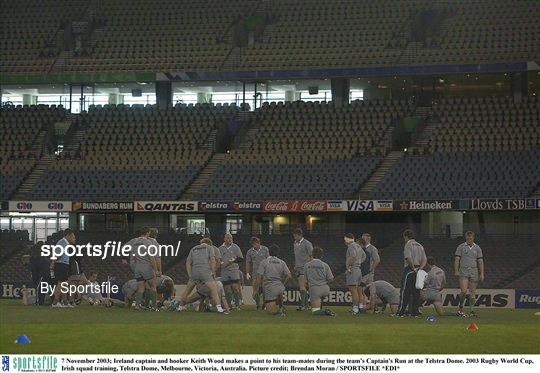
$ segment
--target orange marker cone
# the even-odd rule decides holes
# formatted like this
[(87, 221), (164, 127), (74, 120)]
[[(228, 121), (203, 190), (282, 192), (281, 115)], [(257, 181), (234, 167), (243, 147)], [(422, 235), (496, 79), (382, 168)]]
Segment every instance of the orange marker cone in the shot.
[(477, 327), (476, 323), (470, 323), (467, 328), (467, 330), (478, 331), (478, 325)]

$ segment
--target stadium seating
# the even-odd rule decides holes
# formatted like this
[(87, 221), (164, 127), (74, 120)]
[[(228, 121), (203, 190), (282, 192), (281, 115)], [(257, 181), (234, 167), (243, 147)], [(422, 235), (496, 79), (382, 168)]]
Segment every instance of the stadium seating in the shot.
[(374, 100), (370, 102), (356, 101), (346, 107), (338, 107), (330, 103), (295, 102), (291, 103), (264, 105), (257, 113), (252, 126), (259, 128), (250, 142), (231, 152), (224, 165), (217, 170), (201, 198), (215, 199), (234, 198), (256, 199), (303, 198), (346, 198), (356, 191), (379, 164), (387, 144), (386, 132), (401, 116), (408, 115), (412, 109), (405, 101), (384, 101)]
[(2, 140), (0, 146), (0, 164), (1, 168), (0, 189), (0, 200), (7, 200), (20, 184), (31, 170), (44, 152), (48, 151), (51, 136), (54, 131), (53, 124), (65, 115), (64, 109), (60, 107), (47, 107), (41, 105), (28, 107), (5, 107), (0, 109), (0, 136)]
[(540, 164), (536, 162), (529, 163), (525, 160), (540, 159), (540, 99), (530, 96), (518, 102), (505, 97), (451, 98), (441, 100), (434, 108), (433, 120), (435, 124), (423, 155), (411, 155), (401, 158), (376, 186), (370, 195), (375, 198), (410, 199), (443, 199), (509, 197), (527, 197), (537, 186), (540, 179)]
[(95, 201), (107, 200), (160, 199), (165, 200), (176, 199), (210, 158), (213, 150), (204, 145), (218, 125), (234, 115), (236, 111), (236, 106), (195, 105), (197, 106), (179, 106), (165, 110), (159, 110), (152, 106), (142, 107), (115, 106), (91, 108), (88, 113), (82, 113), (76, 126), (85, 131), (84, 140), (78, 150), (71, 151), (59, 158), (37, 184), (33, 194), (37, 198), (50, 198), (61, 195), (66, 198)]
[[(540, 4), (534, 1), (516, 0), (509, 6), (505, 0), (484, 0), (465, 2), (429, 2), (414, 0), (399, 3), (391, 0), (372, 2), (349, 0), (311, 0), (308, 4), (285, 0), (259, 2), (252, 0), (207, 1), (187, 0), (182, 1), (162, 0), (149, 2), (144, 0), (123, 1), (117, 0), (95, 2), (89, 5), (86, 1), (48, 1), (29, 0), (14, 2), (2, 0), (2, 33), (0, 44), (3, 54), (0, 73), (45, 73), (54, 69), (62, 71), (197, 71), (222, 69), (231, 49), (235, 27), (257, 18), (261, 20), (262, 37), (242, 49), (242, 57), (236, 69), (254, 70), (345, 67), (464, 63), (531, 61), (539, 58), (538, 37), (539, 31)], [(82, 52), (69, 52), (56, 62), (60, 47), (55, 42), (63, 36), (66, 26), (73, 22), (88, 22), (92, 31), (83, 43)], [(438, 18), (437, 27), (430, 29), (421, 23), (426, 14)]]

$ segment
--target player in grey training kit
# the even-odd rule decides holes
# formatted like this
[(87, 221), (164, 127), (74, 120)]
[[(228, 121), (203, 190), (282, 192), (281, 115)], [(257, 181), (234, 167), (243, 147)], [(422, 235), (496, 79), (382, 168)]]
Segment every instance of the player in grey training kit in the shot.
[(418, 270), (422, 269), (425, 267), (427, 260), (423, 246), (414, 239), (414, 232), (408, 229), (403, 232), (403, 237), (405, 241), (404, 252), (404, 269), (401, 288), (399, 308), (396, 315), (400, 317), (405, 316), (408, 307), (410, 315), (417, 318), (420, 314), (419, 310), (420, 304), (420, 290), (416, 288), (416, 279)]
[[(369, 272), (365, 273), (362, 273), (361, 284), (368, 285), (374, 281), (374, 272), (377, 267), (380, 263), (380, 258), (378, 250), (375, 246), (371, 244), (371, 235), (368, 233), (363, 233), (360, 240), (361, 246), (366, 253), (369, 254)], [(367, 300), (363, 296), (364, 292), (364, 288), (362, 285), (360, 288), (360, 301), (359, 308), (363, 309)]]
[(182, 296), (178, 310), (182, 311), (187, 303), (188, 297), (197, 284), (204, 284), (210, 289), (212, 301), (212, 305), (216, 308), (217, 312), (223, 313), (223, 309), (218, 295), (217, 286), (215, 280), (216, 263), (215, 252), (212, 246), (211, 240), (204, 238), (199, 245), (193, 247), (188, 256), (186, 262), (186, 269), (189, 276), (189, 280), (185, 290)]
[(269, 257), (261, 261), (259, 265), (256, 280), (257, 286), (262, 285), (266, 310), (269, 313), (275, 315), (284, 315), (283, 300), (283, 293), (285, 290), (285, 285), (291, 278), (291, 274), (285, 262), (277, 257), (279, 254), (279, 247), (272, 245), (269, 249)]
[(322, 299), (330, 294), (330, 289), (328, 283), (332, 281), (334, 277), (329, 265), (321, 260), (323, 253), (323, 249), (319, 247), (315, 247), (313, 251), (313, 259), (304, 265), (304, 270), (306, 278), (309, 285), (309, 294), (312, 312), (313, 315), (335, 316), (335, 313), (329, 309), (322, 309)]
[(293, 231), (294, 243), (293, 247), (294, 251), (295, 261), (294, 271), (298, 282), (300, 294), (300, 304), (297, 310), (301, 311), (307, 308), (309, 299), (308, 298), (307, 285), (304, 270), (304, 265), (312, 259), (313, 246), (310, 241), (309, 241), (303, 237), (303, 232), (299, 227)]
[(396, 313), (398, 308), (400, 297), (399, 291), (392, 285), (386, 281), (378, 280), (364, 286), (364, 293), (369, 302), (365, 310), (368, 313), (374, 313), (376, 308), (378, 304), (377, 297), (383, 306), (382, 311), (383, 313), (387, 305), (390, 305), (392, 315)]
[(446, 278), (444, 270), (443, 270), (437, 266), (434, 257), (427, 257), (427, 264), (425, 268), (427, 272), (427, 276), (425, 280), (424, 279), (425, 288), (423, 292), (423, 297), (426, 302), (426, 305), (433, 305), (438, 315), (442, 316), (444, 315), (442, 294), (441, 292), (446, 284)]
[(147, 226), (140, 229), (138, 237), (135, 238), (127, 242), (125, 246), (131, 247), (130, 256), (130, 267), (133, 269), (134, 277), (138, 283), (135, 295), (135, 309), (140, 309), (142, 303), (145, 290), (147, 291), (149, 302), (148, 306), (152, 309), (157, 310), (156, 274), (157, 270), (156, 258), (148, 253), (148, 247), (154, 244), (149, 238), (150, 230)]
[[(473, 308), (476, 301), (476, 291), (478, 282), (484, 280), (484, 263), (482, 249), (474, 242), (475, 236), (474, 232), (468, 231), (465, 235), (466, 241), (458, 246), (455, 253), (454, 268), (455, 275), (459, 277), (460, 291), (460, 298), (458, 316), (464, 316), (463, 307), (467, 297), (470, 309), (469, 316), (477, 316)], [(470, 290), (470, 295), (467, 295), (467, 290)]]
[(352, 314), (354, 315), (359, 314), (359, 305), (361, 297), (360, 292), (360, 286), (362, 275), (360, 266), (367, 256), (358, 243), (355, 242), (354, 234), (347, 233), (344, 238), (345, 244), (347, 245), (346, 258), (346, 284), (351, 294), (352, 300)]
[(248, 281), (252, 278), (252, 287), (253, 289), (252, 296), (255, 301), (257, 310), (261, 309), (263, 304), (262, 293), (262, 288), (255, 286), (255, 276), (257, 275), (259, 266), (261, 261), (265, 259), (269, 256), (269, 252), (268, 247), (262, 246), (258, 237), (252, 237), (250, 241), (252, 245), (252, 249), (251, 247), (246, 254), (246, 277)]
[(239, 246), (233, 243), (233, 238), (231, 234), (228, 233), (224, 235), (224, 243), (219, 248), (221, 256), (221, 260), (220, 264), (221, 268), (221, 277), (225, 290), (228, 304), (231, 305), (233, 300), (237, 308), (239, 308), (241, 299), (240, 292), (241, 292), (239, 263), (243, 262), (243, 255)]

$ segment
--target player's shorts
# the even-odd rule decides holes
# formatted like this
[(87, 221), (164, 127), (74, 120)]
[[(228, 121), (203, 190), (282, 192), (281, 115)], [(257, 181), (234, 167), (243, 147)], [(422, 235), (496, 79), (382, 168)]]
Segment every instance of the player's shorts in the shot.
[(152, 267), (148, 264), (139, 263), (134, 265), (134, 277), (137, 281), (138, 282), (146, 281), (150, 280), (155, 277), (155, 273)]
[(309, 289), (309, 294), (310, 300), (321, 299), (329, 295), (330, 289), (328, 285), (319, 285), (317, 286), (310, 286)]
[(285, 290), (285, 289), (284, 285), (280, 283), (275, 283), (277, 284), (272, 284), (264, 285), (263, 288), (264, 299), (265, 303), (271, 302), (275, 302), (278, 296), (282, 294)]
[(190, 281), (191, 281), (195, 283), (205, 283), (214, 280), (214, 276), (212, 272), (207, 270), (201, 270), (193, 269), (191, 273)]
[(442, 294), (441, 292), (434, 289), (426, 289), (425, 294), (425, 300), (427, 305), (430, 305), (436, 302), (441, 302), (442, 304)]
[(465, 268), (460, 268), (458, 273), (460, 278), (466, 278), (471, 282), (478, 282), (479, 280), (478, 268), (467, 267)]
[(60, 263), (56, 262), (54, 265), (54, 277), (56, 281), (61, 282), (67, 281), (70, 275), (70, 265), (68, 264)]
[(202, 286), (197, 289), (197, 294), (202, 298), (210, 298), (211, 296), (211, 292), (208, 286), (204, 285), (206, 286)]
[(294, 270), (294, 274), (297, 278), (302, 275), (306, 276), (305, 275), (305, 271), (303, 266), (301, 267), (295, 267)]
[(371, 284), (374, 280), (374, 274), (375, 273), (371, 272), (367, 274), (362, 276), (361, 279), (361, 283), (367, 285)]
[(360, 284), (362, 277), (361, 271), (359, 267), (353, 267), (350, 272), (348, 269), (346, 272), (346, 285), (349, 286), (357, 286)]
[(239, 270), (233, 270), (231, 271), (222, 271), (221, 274), (221, 282), (225, 285), (233, 284), (234, 283), (238, 283), (240, 280), (240, 274)]

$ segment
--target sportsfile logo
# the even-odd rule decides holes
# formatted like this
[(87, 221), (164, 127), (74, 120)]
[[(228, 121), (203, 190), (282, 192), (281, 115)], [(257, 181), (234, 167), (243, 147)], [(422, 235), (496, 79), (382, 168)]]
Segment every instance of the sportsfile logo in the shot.
[[(14, 356), (12, 360), (12, 367), (14, 371), (19, 372), (49, 372), (56, 371), (58, 367), (58, 358), (50, 355), (44, 355), (42, 356)], [(4, 359), (3, 361), (3, 371), (4, 369)], [(8, 358), (8, 365), (9, 363), (9, 356)]]
[(9, 356), (2, 355), (2, 371), (5, 372), (9, 371), (10, 365), (10, 360)]

